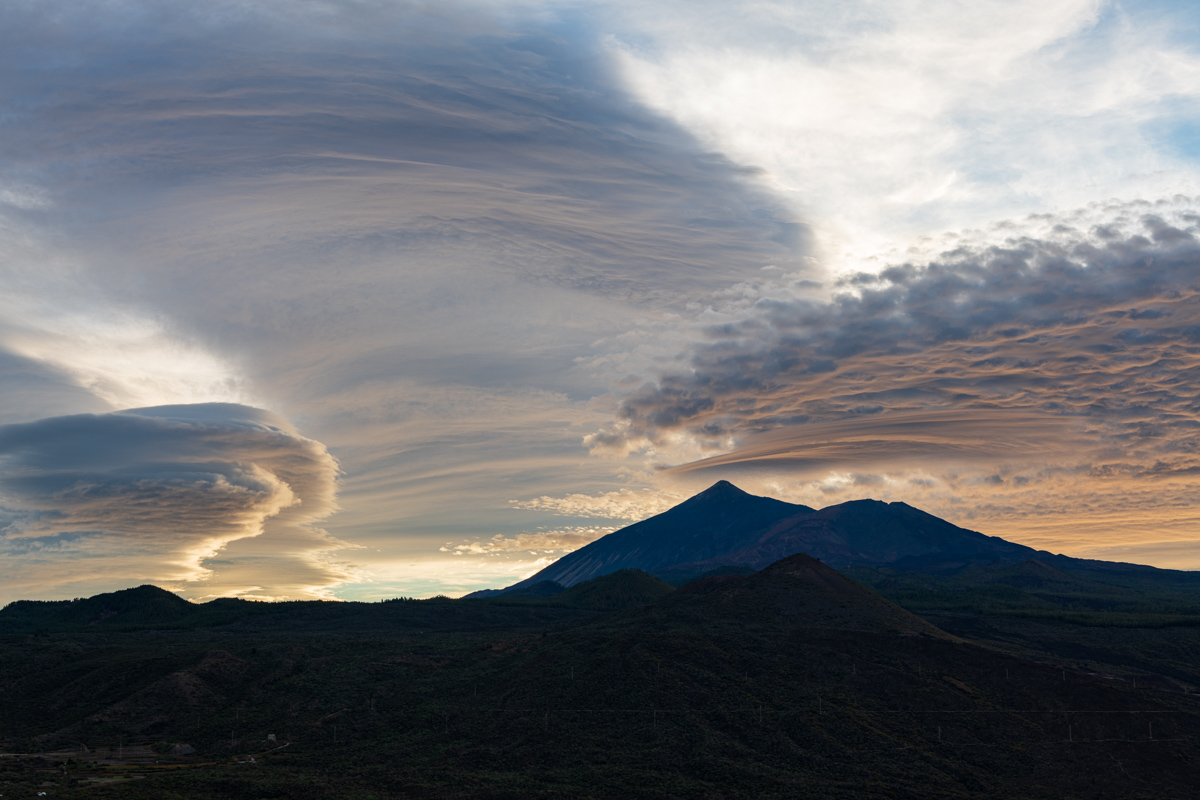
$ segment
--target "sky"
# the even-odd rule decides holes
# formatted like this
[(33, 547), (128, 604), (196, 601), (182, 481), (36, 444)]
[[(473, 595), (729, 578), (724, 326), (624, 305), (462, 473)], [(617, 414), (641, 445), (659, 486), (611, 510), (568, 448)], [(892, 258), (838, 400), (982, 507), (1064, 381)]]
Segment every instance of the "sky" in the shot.
[(480, 0), (476, 2), (17, 0), (0, 5), (0, 600), (73, 598), (150, 582), (190, 597), (375, 599), (461, 593), (509, 584), (606, 533), (666, 509), (722, 478), (753, 492), (820, 507), (863, 497), (907, 502), (965, 527), (1064, 554), (1200, 570), (1200, 8), (1190, 3), (1074, 0), (773, 2)]

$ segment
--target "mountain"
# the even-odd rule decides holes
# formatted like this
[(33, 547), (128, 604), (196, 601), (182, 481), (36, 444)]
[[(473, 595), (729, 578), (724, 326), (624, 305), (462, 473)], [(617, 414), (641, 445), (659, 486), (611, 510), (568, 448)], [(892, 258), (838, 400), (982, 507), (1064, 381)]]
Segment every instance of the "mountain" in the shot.
[(633, 568), (653, 573), (681, 564), (715, 558), (733, 551), (753, 546), (762, 533), (781, 520), (800, 514), (813, 513), (811, 508), (770, 498), (750, 495), (726, 481), (720, 481), (708, 489), (665, 512), (610, 534), (562, 558), (530, 578), (513, 585), (510, 589), (521, 588), (548, 580), (569, 586), (625, 568)]
[(743, 565), (760, 568), (794, 553), (804, 552), (834, 566), (904, 564), (906, 560), (928, 564), (952, 564), (958, 567), (972, 563), (1013, 562), (1031, 558), (1038, 553), (1034, 549), (962, 528), (901, 502), (886, 503), (874, 500), (856, 500), (780, 520), (750, 546), (734, 549), (709, 559), (697, 559), (687, 566), (695, 570), (730, 565)]
[(982, 585), (1001, 585), (1029, 591), (1049, 590), (1060, 591), (1094, 591), (1101, 587), (1109, 591), (1118, 590), (1110, 584), (1101, 584), (1080, 579), (1064, 570), (1038, 559), (1030, 558), (1015, 564), (1002, 564), (973, 567), (963, 571), (955, 578), (960, 582)]
[[(819, 510), (746, 493), (725, 480), (669, 510), (608, 535), (568, 555), (529, 578), (499, 592), (521, 589), (549, 580), (567, 587), (621, 569), (642, 569), (678, 586), (709, 571), (736, 568), (757, 570), (796, 553), (806, 553), (834, 567), (885, 567), (897, 571), (949, 577), (985, 566), (1035, 561), (1041, 566), (1024, 568), (1029, 580), (1035, 570), (1070, 570), (1078, 579), (1164, 587), (1169, 584), (1182, 591), (1200, 590), (1200, 573), (1158, 569), (1140, 565), (1080, 559), (1050, 553), (960, 527), (906, 504), (865, 499), (846, 502)], [(494, 589), (473, 596), (494, 596)]]
[[(536, 599), (554, 596), (562, 593), (566, 589), (560, 584), (549, 579), (538, 583), (505, 593), (506, 599)], [(477, 596), (485, 597), (500, 593), (493, 590), (490, 594), (476, 593), (465, 596), (464, 599), (473, 599)]]
[(972, 563), (1016, 562), (1039, 555), (1037, 550), (962, 528), (903, 503), (857, 500), (817, 510), (805, 506), (748, 494), (724, 479), (672, 509), (608, 535), (568, 555), (506, 591), (523, 588), (549, 579), (566, 586), (624, 568), (640, 569), (670, 580), (724, 567), (760, 568), (801, 551), (834, 566), (898, 564), (906, 560), (962, 568)]

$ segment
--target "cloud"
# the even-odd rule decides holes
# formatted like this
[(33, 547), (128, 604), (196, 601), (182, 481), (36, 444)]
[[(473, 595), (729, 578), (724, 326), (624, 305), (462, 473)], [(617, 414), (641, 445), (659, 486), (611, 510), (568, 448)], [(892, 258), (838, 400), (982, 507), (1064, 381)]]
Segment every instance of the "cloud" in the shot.
[[(605, 459), (585, 459), (577, 442), (607, 419), (610, 392), (622, 393), (619, 425), (591, 440), (618, 448), (652, 446), (651, 463), (675, 465), (764, 448), (747, 466), (819, 447), (829, 468), (791, 473), (821, 484), (822, 497), (895, 474), (871, 491), (928, 481), (952, 494), (951, 470), (874, 468), (834, 430), (810, 429), (789, 444), (783, 430), (905, 414), (966, 410), (921, 443), (929, 461), (991, 452), (955, 472), (1002, 473), (994, 461), (1020, 445), (1042, 448), (1087, 422), (1039, 407), (984, 416), (936, 375), (927, 389), (862, 352), (845, 357), (814, 345), (803, 376), (780, 359), (760, 407), (732, 407), (735, 390), (714, 352), (693, 348), (691, 322), (709, 326), (708, 343), (729, 348), (731, 362), (778, 335), (805, 337), (774, 316), (826, 309), (813, 324), (839, 328), (808, 223), (863, 233), (850, 249), (873, 254), (875, 242), (900, 238), (925, 254), (880, 258), (875, 264), (938, 262), (959, 240), (908, 237), (1062, 203), (1062, 195), (1137, 193), (1195, 179), (1191, 163), (1161, 137), (1186, 121), (1195, 44), (1161, 13), (1078, 1), (972, 7), (957, 4), (744, 4), (731, 16), (728, 3), (134, 1), (0, 4), (0, 424), (171, 403), (233, 402), (271, 409), (295, 421), (339, 457), (343, 511), (327, 523), (373, 571), (363, 587), (398, 587), (430, 557), (462, 587), (472, 584), (436, 550), (445, 541), (506, 541), (541, 526), (636, 518), (683, 494), (705, 472), (658, 474), (659, 498), (625, 501), (620, 486), (648, 484)], [(273, 467), (259, 475), (239, 457), (198, 481), (265, 533), (234, 539), (201, 563), (212, 591), (280, 596), (367, 568), (335, 561), (334, 545), (310, 523), (280, 533), (280, 551), (307, 554), (278, 561), (273, 526), (314, 503), (287, 502)], [(41, 525), (50, 537), (20, 545), (32, 551), (100, 554), (112, 535), (50, 525), (51, 495), (1, 500), (14, 531)], [(1185, 233), (1179, 218), (1148, 208), (1133, 210), (1114, 240), (1139, 233), (1164, 252), (1178, 246), (1137, 221), (1155, 213)], [(894, 386), (878, 398), (851, 386), (847, 358)], [(673, 368), (680, 352), (715, 383), (699, 388)], [(899, 429), (878, 428), (879, 452), (906, 452)], [(639, 375), (681, 376), (655, 385), (637, 410)], [(814, 402), (789, 397), (786, 385), (803, 380)], [(100, 493), (70, 500), (101, 508)]]
[(459, 555), (483, 555), (514, 552), (536, 554), (563, 554), (571, 552), (616, 530), (612, 527), (574, 526), (552, 530), (541, 530), (508, 537), (498, 534), (489, 539), (456, 544), (449, 542), (438, 550)]
[(525, 501), (512, 500), (508, 502), (513, 508), (523, 510), (550, 511), (558, 515), (578, 517), (596, 517), (637, 521), (667, 510), (686, 498), (672, 493), (649, 489), (635, 490), (629, 488), (595, 495), (576, 493), (559, 498), (544, 496)]
[[(1169, 523), (1177, 501), (1196, 489), (1200, 460), (1200, 218), (1188, 199), (1160, 203), (1136, 203), (1029, 221), (1000, 241), (967, 243), (928, 262), (898, 264), (876, 273), (848, 274), (830, 302), (767, 295), (704, 329), (682, 365), (622, 397), (616, 421), (587, 439), (596, 452), (641, 450), (675, 476), (742, 473), (766, 481), (788, 475), (793, 498), (843, 499), (879, 492), (862, 481), (870, 475), (894, 497), (922, 498), (960, 518), (998, 519), (1043, 513), (1062, 525), (1138, 507), (1143, 531)], [(1110, 530), (1136, 529), (1138, 522), (1128, 517)], [(1149, 515), (1155, 495), (1163, 505)], [(686, 456), (704, 450), (707, 459)]]
[(1194, 5), (1160, 2), (1120, 3), (1097, 0), (1009, 0), (964, 4), (950, 0), (915, 3), (856, 0), (844, 3), (760, 3), (729, 14), (724, 3), (688, 3), (686, 14), (671, 15), (671, 4), (641, 17), (643, 32), (616, 47), (627, 80), (639, 97), (739, 163), (756, 165), (816, 228), (823, 259), (840, 268), (889, 263), (915, 238), (985, 224), (1003, 215), (1075, 206), (1112, 196), (1151, 197), (1198, 190), (1195, 150), (1187, 142), (1194, 127), (1200, 68)]
[(0, 426), (0, 506), (7, 510), (0, 533), (0, 559), (7, 598), (60, 593), (69, 585), (135, 585), (143, 580), (164, 583), (193, 595), (247, 594), (252, 589), (221, 565), (232, 543), (249, 538), (261, 539), (252, 590), (273, 596), (313, 595), (346, 578), (345, 570), (327, 562), (329, 552), (345, 547), (314, 526), (336, 510), (337, 463), (320, 443), (300, 436), (290, 424), (269, 412), (229, 403), (135, 409), (119, 413), (74, 415)]
[[(0, 69), (14, 77), (0, 88), (6, 131), (0, 145), (0, 215), (0, 351), (61, 380), (22, 389), (0, 381), (3, 422), (166, 403), (237, 402), (278, 411), (338, 454), (344, 511), (329, 523), (333, 534), (371, 548), (354, 554), (407, 571), (448, 539), (514, 534), (557, 521), (553, 513), (506, 514), (508, 498), (608, 491), (625, 482), (579, 452), (578, 438), (601, 421), (588, 402), (631, 368), (622, 335), (641, 331), (658, 346), (687, 304), (773, 264), (804, 271), (808, 229), (759, 179), (630, 95), (613, 63), (603, 27), (584, 4), (214, 2), (201, 6), (142, 1), (49, 3), (0, 5)], [(265, 536), (228, 544), (221, 559), (252, 565)], [(615, 363), (589, 362), (601, 340)], [(58, 385), (52, 412), (40, 404)], [(242, 574), (237, 586), (257, 586), (253, 574)], [(213, 570), (231, 577), (235, 563)]]
[(1135, 205), (1128, 214), (1088, 235), (1063, 231), (1055, 240), (1016, 235), (999, 244), (960, 247), (927, 264), (899, 264), (881, 272), (846, 275), (831, 302), (760, 296), (748, 314), (705, 329), (707, 340), (693, 347), (686, 372), (667, 374), (627, 395), (621, 403), (619, 424), (592, 440), (597, 447), (637, 437), (653, 445), (669, 432), (683, 430), (699, 440), (766, 432), (780, 427), (848, 419), (870, 420), (878, 414), (938, 409), (990, 414), (1013, 411), (1108, 425), (1124, 441), (1143, 441), (1174, 430), (1184, 450), (1192, 440), (1191, 355), (1200, 343), (1200, 302), (1196, 272), (1200, 257), (1196, 214), (1183, 210), (1171, 220)]

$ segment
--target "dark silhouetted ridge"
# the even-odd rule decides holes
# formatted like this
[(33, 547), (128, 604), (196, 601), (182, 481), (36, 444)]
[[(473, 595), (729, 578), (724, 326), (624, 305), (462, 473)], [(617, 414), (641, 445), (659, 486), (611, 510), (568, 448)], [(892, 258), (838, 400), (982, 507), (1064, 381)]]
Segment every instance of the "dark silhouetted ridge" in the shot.
[(568, 555), (512, 588), (519, 588), (546, 580), (553, 580), (568, 587), (605, 574), (628, 568), (654, 573), (685, 563), (709, 559), (753, 545), (766, 530), (781, 520), (795, 515), (812, 513), (812, 508), (746, 493), (727, 481), (721, 481), (667, 511), (610, 534)]
[(954, 638), (937, 628), (806, 554), (800, 553), (781, 560), (750, 576), (719, 575), (705, 578), (681, 588), (663, 603), (673, 603), (693, 614), (702, 611), (705, 616), (738, 616), (753, 624), (780, 624), (791, 627), (919, 634), (941, 638)]
[(624, 569), (576, 585), (556, 596), (554, 601), (578, 608), (603, 611), (613, 610), (652, 602), (672, 593), (676, 588), (640, 570)]
[(534, 598), (542, 598), (555, 596), (562, 593), (565, 589), (562, 585), (554, 581), (546, 580), (529, 586), (506, 593), (505, 597), (509, 599)]
[(95, 626), (140, 626), (178, 622), (193, 613), (195, 606), (177, 595), (153, 585), (143, 585), (138, 587), (98, 595), (83, 599), (56, 601), (36, 601), (22, 600), (11, 603), (0, 612), (0, 623), (20, 623), (21, 627), (39, 627), (52, 625)]
[(727, 565), (744, 565), (761, 568), (793, 553), (806, 552), (833, 566), (903, 564), (906, 560), (916, 566), (944, 565), (956, 569), (974, 563), (1015, 562), (1034, 556), (1037, 550), (965, 529), (903, 503), (889, 503), (873, 500), (856, 500), (780, 520), (749, 546), (683, 566), (697, 571)]

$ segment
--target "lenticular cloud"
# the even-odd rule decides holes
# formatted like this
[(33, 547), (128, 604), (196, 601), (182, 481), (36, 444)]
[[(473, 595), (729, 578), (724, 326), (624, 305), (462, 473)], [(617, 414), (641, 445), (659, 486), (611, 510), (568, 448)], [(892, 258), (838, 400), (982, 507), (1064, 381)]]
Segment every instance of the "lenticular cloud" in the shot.
[(288, 560), (312, 561), (312, 539), (325, 535), (312, 526), (335, 510), (337, 463), (322, 444), (299, 435), (287, 422), (268, 412), (235, 404), (200, 404), (137, 409), (115, 413), (71, 415), (0, 427), (0, 550), (20, 556), (21, 573), (6, 577), (7, 582), (55, 584), (73, 574), (104, 570), (110, 583), (113, 577), (167, 582), (214, 581), (215, 572), (207, 562), (236, 540), (270, 534), (276, 565), (266, 566), (255, 588), (278, 583)]

